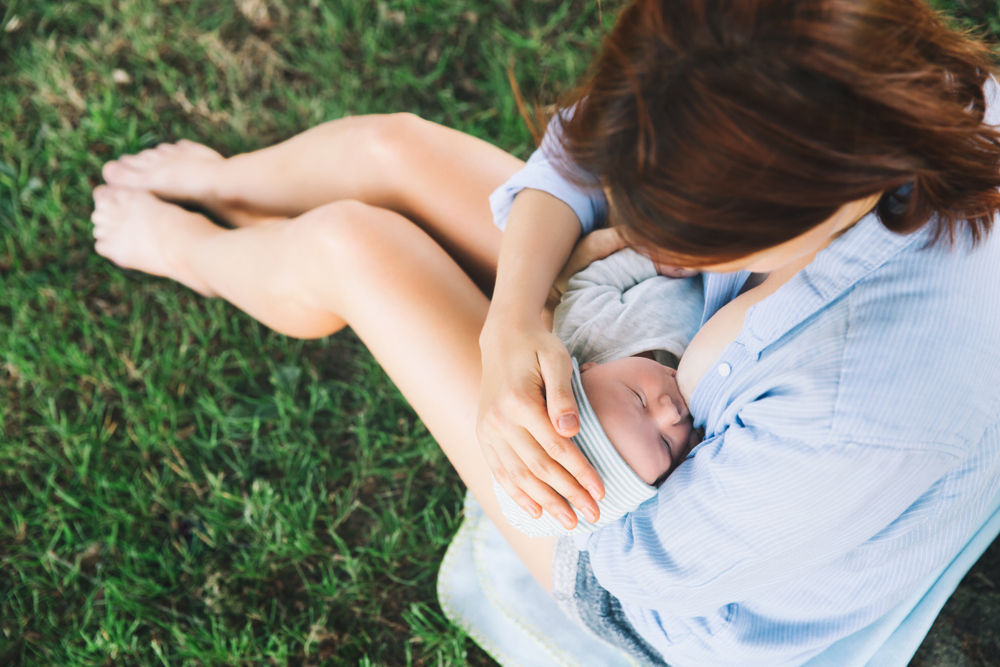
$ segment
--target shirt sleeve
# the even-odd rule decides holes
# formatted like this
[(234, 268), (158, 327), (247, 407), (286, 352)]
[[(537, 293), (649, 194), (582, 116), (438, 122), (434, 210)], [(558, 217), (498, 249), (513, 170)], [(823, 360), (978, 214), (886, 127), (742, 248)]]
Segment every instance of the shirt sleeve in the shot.
[(848, 442), (809, 443), (785, 439), (748, 427), (732, 427), (702, 444), (694, 454), (675, 471), (651, 501), (594, 535), (576, 538), (577, 547), (588, 551), (594, 572), (600, 584), (625, 603), (677, 616), (705, 616), (728, 604), (765, 594), (815, 569), (834, 562), (887, 527), (930, 488), (957, 460), (954, 453)]
[(550, 121), (541, 145), (531, 156), (525, 166), (513, 175), (490, 195), (489, 200), (495, 225), (503, 231), (506, 227), (513, 200), (520, 191), (526, 188), (544, 191), (561, 200), (573, 209), (581, 223), (582, 233), (586, 234), (604, 224), (607, 209), (605, 198), (598, 179), (572, 167), (583, 178), (592, 183), (593, 187), (582, 187), (566, 180), (556, 168), (556, 164), (569, 163), (561, 147), (561, 118), (573, 110), (564, 110)]

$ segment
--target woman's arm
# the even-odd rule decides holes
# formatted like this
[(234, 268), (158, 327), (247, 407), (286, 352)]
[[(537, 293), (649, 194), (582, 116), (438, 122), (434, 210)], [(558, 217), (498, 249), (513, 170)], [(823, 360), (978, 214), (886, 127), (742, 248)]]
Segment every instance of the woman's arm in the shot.
[(675, 616), (706, 616), (729, 603), (758, 597), (841, 558), (893, 522), (957, 462), (955, 454), (939, 448), (852, 441), (819, 442), (780, 437), (757, 426), (733, 427), (701, 445), (698, 454), (679, 467), (662, 487), (657, 498), (641, 506), (627, 518), (590, 535), (586, 545), (595, 574), (602, 585), (622, 601)]
[(561, 200), (543, 191), (522, 190), (513, 203), (500, 251), (496, 285), (490, 310), (480, 338), (483, 360), (483, 379), (477, 431), (486, 460), (499, 484), (531, 515), (540, 516), (542, 507), (570, 529), (577, 523), (566, 499), (594, 522), (600, 514), (595, 499), (603, 497), (603, 483), (570, 439), (579, 429), (578, 415), (570, 384), (571, 360), (562, 342), (543, 326), (540, 314), (551, 286), (580, 234), (580, 222), (576, 212)]

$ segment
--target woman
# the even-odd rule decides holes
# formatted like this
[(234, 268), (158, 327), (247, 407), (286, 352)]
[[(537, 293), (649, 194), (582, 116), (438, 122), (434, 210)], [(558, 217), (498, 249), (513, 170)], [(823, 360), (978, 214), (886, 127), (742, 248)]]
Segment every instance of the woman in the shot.
[[(406, 115), (344, 119), (318, 127), (275, 147), (226, 160), (206, 147), (182, 142), (109, 163), (95, 197), (95, 249), (120, 265), (176, 279), (207, 296), (222, 296), (278, 331), (301, 337), (325, 336), (350, 323), (429, 427), (462, 478), (538, 580), (553, 591), (572, 615), (649, 663), (676, 665), (796, 665), (882, 615), (960, 548), (1000, 483), (1000, 320), (1000, 245), (989, 231), (1000, 202), (1000, 137), (984, 118), (988, 66), (983, 48), (950, 31), (918, 0), (642, 1), (623, 12), (593, 75), (527, 166), (482, 142)], [(606, 195), (611, 218), (627, 240), (662, 262), (706, 271), (706, 320), (677, 370), (683, 393), (706, 438), (649, 503), (578, 544), (526, 538), (506, 525), (491, 490), (491, 472), (524, 509), (575, 521), (567, 501), (595, 520), (601, 481), (568, 439), (578, 428), (566, 352), (537, 315), (577, 239), (603, 217)], [(163, 200), (201, 204), (240, 228), (230, 232)], [(493, 227), (486, 199), (500, 184), (491, 202), (505, 234)], [(594, 256), (617, 246), (603, 236)]]

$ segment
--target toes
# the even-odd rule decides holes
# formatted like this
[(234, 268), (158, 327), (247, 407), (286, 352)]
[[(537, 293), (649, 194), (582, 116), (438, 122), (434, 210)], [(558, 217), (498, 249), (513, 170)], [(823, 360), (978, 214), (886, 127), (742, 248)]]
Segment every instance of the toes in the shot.
[(96, 253), (104, 257), (108, 258), (110, 250), (108, 242), (102, 241), (96, 242), (94, 247)]
[(133, 187), (139, 185), (139, 173), (145, 165), (138, 160), (138, 156), (122, 156), (118, 161), (106, 164), (102, 171), (105, 181), (114, 188), (126, 187)]
[(128, 187), (134, 184), (135, 180), (135, 170), (142, 165), (136, 163), (136, 156), (122, 156), (119, 160), (105, 164), (102, 170), (102, 174), (106, 183), (113, 187)]
[(95, 203), (95, 213), (103, 212), (121, 206), (128, 193), (133, 191), (124, 187), (110, 185), (101, 185), (96, 187), (93, 194)]
[(125, 155), (120, 158), (120, 162), (128, 167), (141, 169), (157, 163), (165, 157), (164, 153), (158, 148), (153, 149), (148, 149), (132, 155)]
[[(107, 185), (98, 185), (93, 192), (93, 197), (96, 204), (100, 204), (108, 201), (112, 193), (112, 188)], [(105, 165), (105, 169), (109, 166)]]
[[(102, 168), (102, 176), (107, 183), (110, 183), (115, 180), (121, 175), (122, 167), (118, 161), (112, 161), (104, 164)], [(97, 193), (95, 188), (95, 198)]]
[(182, 139), (177, 142), (176, 146), (195, 155), (208, 159), (209, 158), (215, 159), (222, 158), (222, 155), (213, 149), (202, 144), (185, 139)]
[(147, 150), (135, 155), (125, 155), (120, 158), (119, 163), (125, 166), (136, 166), (149, 161), (149, 157)]
[(93, 224), (92, 235), (96, 241), (100, 241), (106, 238), (109, 233), (108, 227), (109, 223), (109, 219), (106, 213), (94, 210), (90, 218)]

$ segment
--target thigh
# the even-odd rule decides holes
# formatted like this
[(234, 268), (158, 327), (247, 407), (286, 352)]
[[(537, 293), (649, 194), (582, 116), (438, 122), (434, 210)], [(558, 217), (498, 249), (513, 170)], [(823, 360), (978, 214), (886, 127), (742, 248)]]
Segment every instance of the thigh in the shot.
[(523, 165), (522, 161), (487, 142), (407, 113), (342, 118), (317, 126), (278, 145), (233, 158), (228, 162), (227, 197), (257, 211), (293, 217), (335, 201), (354, 200), (395, 211), (420, 226), (468, 272), (486, 293), (490, 293), (494, 281), (501, 234), (493, 224), (488, 199), (490, 194)]
[(384, 173), (392, 173), (397, 180), (391, 191), (398, 199), (389, 206), (418, 224), (452, 256), (487, 294), (492, 293), (502, 233), (495, 227), (489, 204), (489, 195), (523, 166), (523, 162), (495, 146), (465, 133), (425, 120), (411, 114), (396, 114), (382, 118), (379, 134), (384, 147), (382, 157), (390, 163), (384, 165)]
[(549, 589), (554, 538), (530, 539), (512, 528), (503, 516), (492, 489), (492, 477), (477, 441), (476, 426), (482, 369), (478, 339), (490, 303), (465, 272), (428, 233), (394, 212), (357, 203), (335, 205), (312, 213), (303, 237), (309, 240), (311, 261), (327, 268), (327, 277), (314, 296), (313, 307), (322, 304), (349, 324), (362, 339), (422, 419), (462, 479), (538, 580)]

